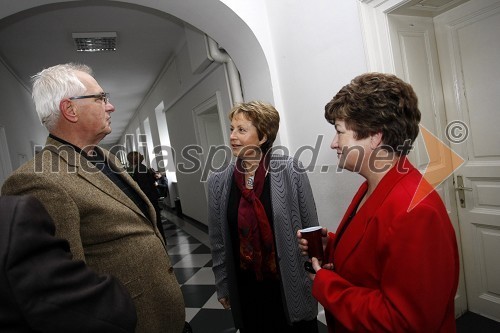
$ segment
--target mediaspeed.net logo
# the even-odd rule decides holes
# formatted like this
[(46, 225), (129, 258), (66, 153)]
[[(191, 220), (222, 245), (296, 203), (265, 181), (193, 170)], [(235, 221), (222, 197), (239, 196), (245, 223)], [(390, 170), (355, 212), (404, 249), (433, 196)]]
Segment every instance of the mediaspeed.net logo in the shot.
[[(440, 139), (433, 134), (422, 125), (419, 125), (428, 157), (430, 161), (423, 172), (423, 176), (408, 209), (410, 211), (430, 194), (434, 190), (459, 168), (465, 161), (463, 158), (456, 153)], [(453, 121), (448, 124), (446, 128), (446, 136), (449, 141), (456, 144), (464, 142), (467, 138), (469, 132), (466, 124), (460, 121)]]

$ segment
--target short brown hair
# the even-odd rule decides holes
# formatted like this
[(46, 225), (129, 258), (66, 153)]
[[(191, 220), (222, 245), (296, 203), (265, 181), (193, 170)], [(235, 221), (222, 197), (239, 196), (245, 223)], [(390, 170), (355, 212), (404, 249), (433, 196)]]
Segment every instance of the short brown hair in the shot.
[(229, 114), (229, 119), (232, 121), (237, 114), (243, 114), (257, 129), (259, 140), (261, 140), (266, 135), (267, 141), (262, 144), (261, 149), (265, 154), (271, 147), (276, 138), (279, 127), (280, 115), (273, 105), (258, 101), (250, 101), (252, 102), (240, 103), (234, 106)]
[(413, 143), (417, 136), (419, 131), (418, 125), (421, 119), (421, 114), (418, 108), (418, 99), (411, 85), (403, 81), (394, 75), (379, 73), (367, 73), (356, 77), (347, 85), (343, 87), (325, 107), (325, 117), (332, 125), (337, 120), (344, 120), (346, 128), (354, 131), (356, 139), (363, 139), (378, 132), (382, 132), (382, 140), (384, 145), (392, 148), (395, 153), (399, 155), (409, 153), (409, 150), (402, 150), (403, 145), (409, 140), (409, 144)]
[(137, 151), (132, 151), (127, 154), (127, 159), (129, 163), (132, 163), (135, 157), (137, 163), (141, 163), (144, 159), (144, 156)]

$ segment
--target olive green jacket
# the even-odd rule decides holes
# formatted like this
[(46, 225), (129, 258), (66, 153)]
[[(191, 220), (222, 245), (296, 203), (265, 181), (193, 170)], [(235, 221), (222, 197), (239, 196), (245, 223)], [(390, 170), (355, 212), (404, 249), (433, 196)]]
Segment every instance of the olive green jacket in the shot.
[(40, 200), (54, 220), (56, 227), (56, 235), (69, 241), (73, 258), (83, 260), (97, 272), (110, 274), (118, 278), (126, 286), (134, 301), (138, 316), (137, 332), (167, 332), (178, 333), (182, 331), (185, 319), (184, 301), (161, 235), (156, 226), (156, 213), (147, 198), (114, 155), (104, 149), (97, 147), (107, 159), (112, 170), (131, 186), (148, 205), (149, 216), (145, 216), (132, 200), (104, 174), (73, 148), (49, 137), (43, 150), (13, 173), (5, 182), (2, 188), (2, 194), (16, 195), (31, 194)]

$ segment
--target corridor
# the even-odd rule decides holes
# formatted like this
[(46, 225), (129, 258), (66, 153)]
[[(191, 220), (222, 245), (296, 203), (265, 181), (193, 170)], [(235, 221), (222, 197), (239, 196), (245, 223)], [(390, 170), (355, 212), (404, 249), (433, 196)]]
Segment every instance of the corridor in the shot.
[[(217, 300), (214, 278), (211, 268), (212, 264), (207, 231), (205, 226), (200, 223), (185, 218), (181, 218), (167, 208), (162, 210), (163, 224), (167, 241), (167, 247), (174, 269), (175, 274), (183, 292), (186, 309), (186, 319), (191, 325), (194, 333), (236, 333), (230, 311), (224, 310), (222, 306)], [(318, 318), (319, 333), (327, 333), (325, 317), (322, 311)]]

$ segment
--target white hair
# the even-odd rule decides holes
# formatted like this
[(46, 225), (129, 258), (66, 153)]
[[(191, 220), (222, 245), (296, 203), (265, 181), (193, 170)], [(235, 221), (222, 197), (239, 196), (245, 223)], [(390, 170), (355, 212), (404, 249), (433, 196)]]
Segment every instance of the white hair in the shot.
[(85, 72), (92, 76), (92, 71), (90, 67), (85, 65), (79, 64), (70, 63), (53, 66), (45, 69), (31, 77), (33, 84), (32, 97), (35, 105), (36, 111), (42, 124), (46, 127), (49, 132), (54, 128), (60, 115), (59, 106), (61, 100), (69, 97), (83, 94), (86, 88), (76, 75), (76, 71)]

